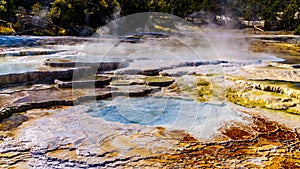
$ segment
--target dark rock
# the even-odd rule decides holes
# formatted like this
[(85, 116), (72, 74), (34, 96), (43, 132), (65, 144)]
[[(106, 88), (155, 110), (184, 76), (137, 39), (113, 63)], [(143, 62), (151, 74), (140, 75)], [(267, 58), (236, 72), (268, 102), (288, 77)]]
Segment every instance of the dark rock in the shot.
[(141, 38), (131, 37), (127, 37), (121, 40), (120, 41), (120, 42), (133, 43), (137, 43), (141, 42), (140, 39)]
[(151, 69), (147, 70), (141, 70), (138, 74), (144, 75), (147, 76), (156, 76), (160, 74), (158, 73), (162, 70), (158, 69)]

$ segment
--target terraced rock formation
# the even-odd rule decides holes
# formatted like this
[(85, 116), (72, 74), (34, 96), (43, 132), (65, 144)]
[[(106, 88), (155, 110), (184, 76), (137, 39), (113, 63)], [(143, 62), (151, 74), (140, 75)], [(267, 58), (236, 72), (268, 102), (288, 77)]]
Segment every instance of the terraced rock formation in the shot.
[[(82, 55), (92, 60), (95, 56), (86, 55), (80, 51), (67, 53), (62, 57), (49, 56), (42, 67), (23, 73), (0, 74), (0, 168), (158, 168), (298, 168), (300, 163), (299, 144), (299, 116), (300, 105), (299, 78), (299, 64), (267, 63), (257, 57), (247, 60), (223, 59), (215, 60), (203, 59), (193, 60), (186, 56), (173, 62), (166, 62), (168, 55), (155, 55), (145, 59), (147, 55), (135, 56), (146, 52), (137, 50), (135, 45), (151, 45), (151, 54), (153, 45), (176, 46), (177, 53), (182, 55), (179, 43), (168, 37), (158, 40), (139, 37), (138, 41), (129, 37), (123, 41), (117, 38), (118, 44), (114, 45), (115, 50), (111, 54), (112, 60), (100, 62), (74, 60), (74, 56)], [(72, 45), (78, 41), (83, 42), (87, 39), (66, 40), (51, 38), (44, 41), (35, 39), (28, 45), (59, 43)], [(30, 53), (29, 50), (24, 53), (15, 52), (16, 57), (29, 54), (39, 57), (43, 52)], [(109, 38), (107, 45), (115, 41)], [(190, 40), (196, 46), (198, 41)], [(129, 45), (129, 51), (122, 50)], [(283, 113), (287, 117), (281, 119)], [(272, 111), (269, 114), (263, 111)]]
[(242, 68), (244, 69), (243, 70), (248, 73), (246, 74), (250, 77), (254, 78), (252, 79), (269, 80), (287, 81), (292, 82), (300, 82), (300, 69), (296, 68), (281, 68), (269, 66), (259, 66), (261, 67), (255, 66), (246, 66)]
[(240, 80), (234, 80), (234, 85), (230, 86), (227, 90), (227, 94), (226, 96), (228, 100), (236, 104), (237, 104), (249, 107), (258, 107), (271, 109), (276, 110), (283, 110), (295, 114), (299, 114), (300, 106), (300, 89), (297, 83), (290, 83), (279, 81), (268, 81)]

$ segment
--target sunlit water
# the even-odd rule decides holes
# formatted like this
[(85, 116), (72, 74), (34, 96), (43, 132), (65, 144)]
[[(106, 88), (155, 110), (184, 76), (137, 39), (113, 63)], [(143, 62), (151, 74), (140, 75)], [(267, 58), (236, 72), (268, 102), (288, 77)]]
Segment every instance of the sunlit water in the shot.
[(218, 129), (223, 125), (232, 121), (238, 121), (242, 122), (244, 116), (246, 115), (235, 110), (231, 106), (224, 104), (201, 103), (190, 100), (172, 98), (154, 97), (131, 98), (125, 97), (118, 97), (111, 100), (104, 100), (100, 101), (96, 104), (92, 105), (87, 113), (93, 117), (97, 117), (102, 118), (108, 121), (118, 122), (126, 124), (137, 124), (151, 126), (162, 126), (171, 129), (175, 129), (184, 130), (202, 139), (207, 139), (218, 133)]

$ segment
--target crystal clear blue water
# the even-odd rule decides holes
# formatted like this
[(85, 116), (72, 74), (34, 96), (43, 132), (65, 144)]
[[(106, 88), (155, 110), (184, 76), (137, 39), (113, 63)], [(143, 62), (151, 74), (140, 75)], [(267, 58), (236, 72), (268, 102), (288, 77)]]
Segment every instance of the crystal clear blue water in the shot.
[(208, 138), (216, 134), (221, 126), (232, 121), (239, 122), (243, 122), (246, 115), (236, 110), (232, 107), (233, 105), (222, 104), (202, 103), (189, 100), (178, 99), (174, 98), (154, 97), (131, 98), (125, 97), (118, 97), (111, 100), (104, 100), (100, 101), (96, 104), (91, 105), (87, 113), (91, 116), (97, 118), (102, 118), (107, 121), (124, 123), (125, 124), (137, 124), (151, 126), (159, 126), (166, 127), (170, 129), (175, 129), (184, 130), (192, 134), (197, 137), (204, 139)]
[(107, 100), (99, 101), (98, 104), (92, 106), (88, 112), (91, 116), (96, 117), (100, 117), (108, 121), (118, 122), (126, 124), (133, 124), (152, 125), (156, 126), (157, 125), (162, 125), (169, 124), (175, 121), (179, 115), (181, 108), (182, 100), (178, 99), (159, 98), (151, 97), (133, 98), (119, 97), (112, 100)]

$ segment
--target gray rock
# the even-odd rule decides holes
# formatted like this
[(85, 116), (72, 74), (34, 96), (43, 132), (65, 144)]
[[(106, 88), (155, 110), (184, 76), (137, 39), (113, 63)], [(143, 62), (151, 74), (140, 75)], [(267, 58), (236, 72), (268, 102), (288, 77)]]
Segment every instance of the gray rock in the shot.
[(60, 88), (73, 88), (71, 87), (80, 88), (87, 88), (102, 87), (106, 85), (109, 85), (109, 83), (112, 79), (113, 78), (103, 76), (103, 78), (98, 80), (97, 79), (93, 80), (89, 80), (67, 81), (62, 81), (57, 79), (55, 80), (55, 84)]
[(122, 62), (76, 62), (69, 60), (51, 59), (46, 59), (48, 60), (44, 61), (44, 64), (51, 67), (90, 67), (98, 70), (99, 71), (104, 71), (115, 70), (118, 68), (126, 66), (127, 62), (126, 61)]
[(253, 79), (257, 79), (264, 80), (262, 79), (271, 80), (277, 80), (293, 82), (300, 82), (300, 69), (288, 68), (280, 68), (264, 67), (250, 66), (246, 66), (242, 68), (244, 69), (243, 70), (247, 72), (249, 76), (249, 78)]

